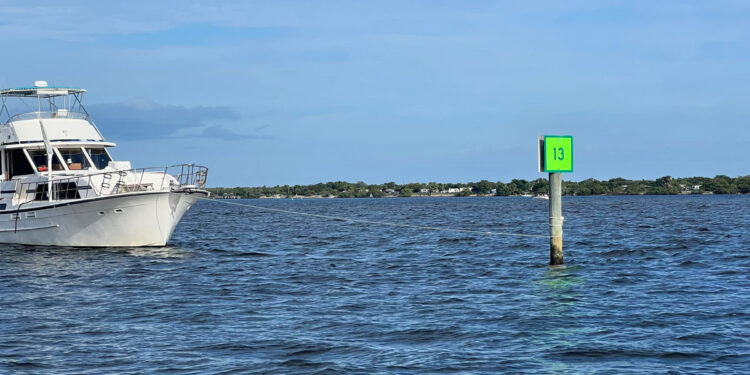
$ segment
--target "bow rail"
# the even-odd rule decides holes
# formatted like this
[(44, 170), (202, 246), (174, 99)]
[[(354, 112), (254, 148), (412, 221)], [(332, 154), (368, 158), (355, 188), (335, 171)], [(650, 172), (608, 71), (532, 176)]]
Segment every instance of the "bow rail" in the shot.
[(30, 182), (18, 182), (13, 200), (14, 206), (35, 201), (49, 201), (49, 186), (52, 186), (52, 200), (57, 201), (82, 199), (123, 194), (135, 192), (156, 191), (181, 191), (204, 188), (207, 180), (208, 167), (191, 164), (181, 164), (162, 167), (153, 167), (122, 170), (116, 170), (70, 176), (62, 175), (53, 176), (50, 182), (46, 179)]

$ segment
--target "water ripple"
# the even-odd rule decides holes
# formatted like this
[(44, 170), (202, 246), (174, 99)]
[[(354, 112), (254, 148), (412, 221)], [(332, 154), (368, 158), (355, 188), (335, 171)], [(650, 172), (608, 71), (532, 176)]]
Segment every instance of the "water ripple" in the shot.
[[(79, 249), (6, 245), (0, 255), (0, 374), (114, 373), (227, 374), (443, 374), (550, 373), (562, 374), (745, 373), (750, 366), (750, 253), (747, 247), (748, 196), (693, 196), (685, 197), (565, 197), (565, 266), (547, 267), (548, 243), (545, 239), (458, 234), (290, 216), (203, 201), (187, 214), (168, 248)], [(523, 198), (407, 199), (307, 200), (270, 200), (250, 202), (279, 209), (396, 223), (489, 231), (546, 234), (547, 203)]]

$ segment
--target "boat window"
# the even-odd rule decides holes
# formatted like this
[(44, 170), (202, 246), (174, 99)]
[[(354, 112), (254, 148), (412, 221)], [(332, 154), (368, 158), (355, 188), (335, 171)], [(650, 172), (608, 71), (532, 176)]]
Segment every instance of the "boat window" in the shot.
[[(62, 183), (55, 183), (53, 187), (53, 196), (55, 200), (74, 199), (80, 199), (80, 196), (77, 190), (77, 185), (73, 182), (64, 182)], [(36, 186), (34, 201), (44, 201), (48, 200), (48, 184), (40, 184)]]
[[(28, 150), (29, 155), (31, 158), (37, 170), (41, 172), (47, 171), (47, 154), (45, 150)], [(62, 164), (56, 154), (53, 154), (52, 162), (53, 170), (57, 171), (60, 170), (64, 170)]]
[(108, 154), (104, 148), (87, 148), (86, 150), (97, 169), (104, 169), (108, 165), (111, 160)]
[(63, 159), (66, 163), (69, 170), (77, 170), (88, 169), (90, 166), (88, 160), (85, 156), (81, 148), (72, 148), (70, 149), (58, 149)]
[(7, 155), (9, 159), (8, 163), (9, 167), (9, 179), (14, 176), (34, 174), (34, 168), (30, 165), (28, 160), (22, 149), (11, 149)]

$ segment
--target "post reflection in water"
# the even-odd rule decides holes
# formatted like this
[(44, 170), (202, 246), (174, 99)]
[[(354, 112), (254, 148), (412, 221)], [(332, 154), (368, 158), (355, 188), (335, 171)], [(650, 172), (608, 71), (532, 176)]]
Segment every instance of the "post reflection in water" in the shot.
[(579, 311), (575, 305), (581, 301), (582, 296), (579, 289), (585, 287), (585, 281), (579, 277), (580, 266), (570, 265), (547, 266), (542, 275), (533, 282), (533, 293), (535, 297), (533, 323), (538, 329), (532, 330), (531, 344), (539, 349), (538, 360), (542, 368), (556, 374), (570, 374), (580, 372), (559, 359), (560, 352), (576, 346), (578, 337), (585, 334), (588, 329), (577, 324)]

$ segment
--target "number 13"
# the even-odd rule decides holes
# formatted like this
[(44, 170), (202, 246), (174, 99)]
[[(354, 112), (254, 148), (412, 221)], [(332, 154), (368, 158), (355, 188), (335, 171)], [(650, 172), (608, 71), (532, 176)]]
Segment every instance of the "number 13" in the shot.
[(564, 148), (559, 148), (555, 147), (554, 149), (553, 147), (553, 159), (556, 160), (564, 160)]

